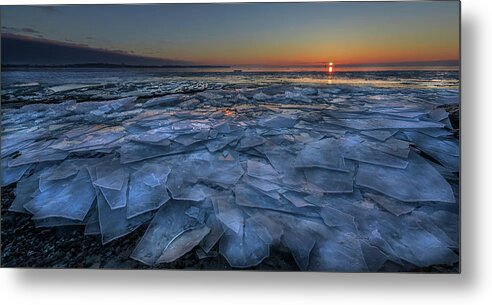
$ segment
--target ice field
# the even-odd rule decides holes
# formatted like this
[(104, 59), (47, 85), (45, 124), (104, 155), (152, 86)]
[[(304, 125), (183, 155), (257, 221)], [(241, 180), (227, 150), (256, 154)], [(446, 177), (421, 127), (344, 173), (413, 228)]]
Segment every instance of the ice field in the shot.
[(279, 244), (290, 250), (300, 270), (357, 272), (378, 271), (409, 271), (436, 265), (453, 265), (459, 261), (459, 191), (460, 149), (447, 109), (459, 103), (457, 72), (426, 72), (348, 73), (328, 81), (325, 74), (223, 73), (131, 77), (125, 73), (84, 78), (76, 73), (53, 73), (48, 77), (32, 72), (6, 72), (2, 89), (2, 123), (1, 154), (2, 186), (16, 184), (16, 197), (8, 211), (30, 214), (37, 227), (82, 225), (87, 235), (100, 235), (102, 245), (123, 237), (142, 226), (148, 227), (130, 257), (150, 266), (174, 261), (189, 251), (195, 251), (205, 258), (215, 247), (233, 268), (247, 268), (260, 264)]

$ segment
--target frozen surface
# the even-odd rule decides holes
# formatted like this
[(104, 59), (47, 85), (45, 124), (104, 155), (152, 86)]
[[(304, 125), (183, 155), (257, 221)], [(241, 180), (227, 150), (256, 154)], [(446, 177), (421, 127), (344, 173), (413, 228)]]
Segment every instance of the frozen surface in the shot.
[[(451, 74), (407, 75), (403, 72), (400, 86), (383, 82), (386, 76), (365, 75), (373, 84), (330, 84), (311, 74), (310, 82), (295, 75), (240, 74), (236, 75), (126, 77), (114, 82), (109, 77), (98, 82), (69, 78), (70, 82), (27, 80), (23, 86), (7, 78), (2, 87), (2, 186), (16, 184), (16, 197), (9, 211), (31, 214), (37, 227), (83, 225), (87, 235), (100, 235), (102, 244), (121, 238), (143, 225), (147, 229), (130, 257), (151, 266), (173, 261), (195, 248), (200, 258), (222, 254), (232, 267), (245, 268), (258, 265), (277, 247), (288, 250), (301, 270), (343, 271), (411, 270), (437, 265), (449, 265), (458, 261), (458, 223), (459, 143), (454, 134), (446, 107), (458, 103), (458, 94)], [(442, 86), (436, 86), (435, 77), (442, 77)]]

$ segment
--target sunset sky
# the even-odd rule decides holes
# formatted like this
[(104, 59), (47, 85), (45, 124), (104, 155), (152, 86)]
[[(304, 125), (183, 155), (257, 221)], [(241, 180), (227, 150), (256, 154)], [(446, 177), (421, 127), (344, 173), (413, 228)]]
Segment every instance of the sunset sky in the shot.
[(113, 52), (198, 64), (217, 65), (314, 65), (330, 61), (340, 64), (364, 64), (448, 60), (457, 60), (459, 56), (459, 1), (434, 1), (430, 2), (393, 2), (381, 3), (337, 2), (333, 3), (225, 4), (112, 5), (37, 7), (5, 6), (1, 8), (2, 37), (12, 37), (85, 49), (100, 49)]

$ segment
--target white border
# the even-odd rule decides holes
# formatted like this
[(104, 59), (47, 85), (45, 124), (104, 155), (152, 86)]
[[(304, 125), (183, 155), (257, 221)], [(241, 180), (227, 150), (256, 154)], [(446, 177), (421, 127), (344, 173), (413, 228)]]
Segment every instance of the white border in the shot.
[[(389, 304), (393, 305), (447, 304), (492, 304), (492, 235), (492, 182), (490, 161), (492, 157), (492, 94), (488, 90), (491, 86), (491, 42), (492, 32), (489, 0), (464, 0), (462, 4), (462, 203), (462, 275), (356, 274), (302, 273), (228, 272), (130, 271), (64, 270), (0, 269), (0, 303), (5, 304), (57, 304), (72, 305), (81, 304), (142, 305), (191, 303), (196, 305), (215, 304), (247, 305), (260, 304), (304, 305), (319, 304)], [(82, 3), (161, 3), (166, 1), (107, 0), (103, 1), (22, 1), (4, 0), (1, 4)], [(172, 2), (208, 2), (199, 0), (191, 1), (181, 1)]]

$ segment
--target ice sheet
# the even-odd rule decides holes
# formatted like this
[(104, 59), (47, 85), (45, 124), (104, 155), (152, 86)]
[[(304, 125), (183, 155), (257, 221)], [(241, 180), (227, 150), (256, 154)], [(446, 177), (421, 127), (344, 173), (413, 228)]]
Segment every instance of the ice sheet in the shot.
[[(151, 222), (131, 257), (151, 266), (174, 261), (191, 250), (201, 259), (217, 257), (217, 248), (233, 268), (255, 267), (270, 255), (270, 248), (290, 252), (300, 270), (347, 271), (404, 271), (456, 264), (458, 258), (459, 238), (458, 214), (459, 146), (447, 112), (455, 106), (459, 92), (454, 89), (434, 87), (433, 81), (420, 83), (414, 72), (407, 72), (413, 77), (400, 85), (404, 87), (353, 84), (347, 85), (298, 82), (305, 74), (292, 73), (286, 78), (239, 73), (226, 77), (176, 77), (167, 75), (145, 80), (119, 80), (108, 85), (88, 88), (63, 87), (57, 92), (48, 89), (62, 84), (2, 87), (2, 186), (15, 187), (16, 198), (8, 210), (30, 214), (37, 227), (84, 225), (86, 235), (99, 234), (104, 244), (125, 236), (144, 224)], [(373, 81), (376, 73), (363, 76)], [(3, 100), (10, 104), (3, 110)]]
[(359, 164), (359, 168), (356, 177), (356, 184), (367, 187), (399, 200), (408, 202), (423, 201), (437, 201), (455, 203), (455, 198), (453, 192), (448, 182), (428, 163), (421, 157), (415, 153), (411, 153), (409, 157), (409, 162), (407, 168), (403, 169), (399, 169), (362, 163)]

